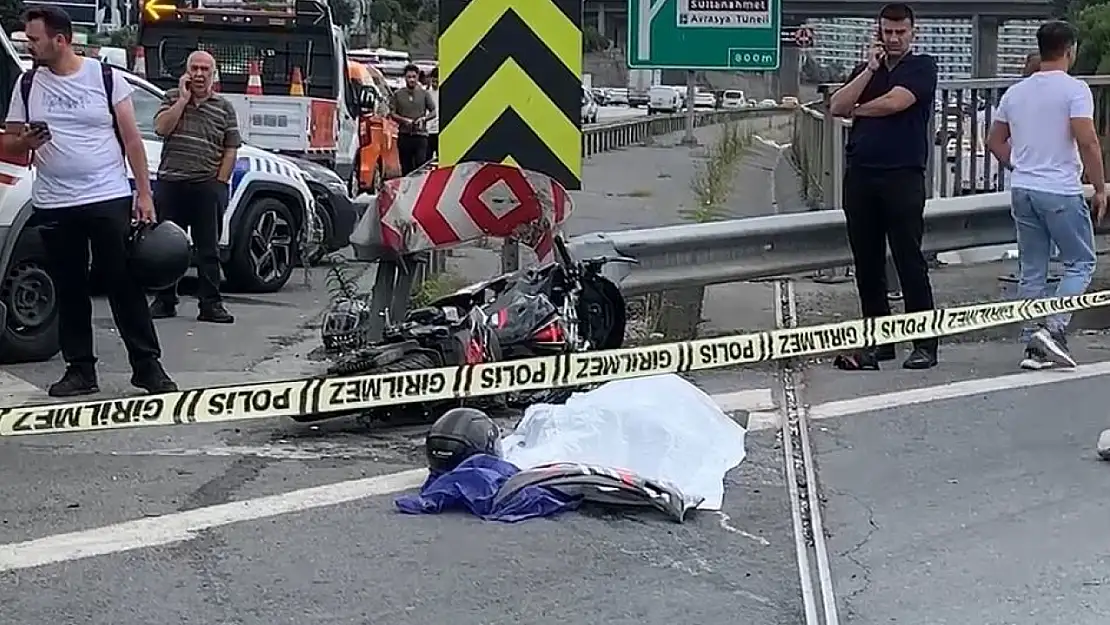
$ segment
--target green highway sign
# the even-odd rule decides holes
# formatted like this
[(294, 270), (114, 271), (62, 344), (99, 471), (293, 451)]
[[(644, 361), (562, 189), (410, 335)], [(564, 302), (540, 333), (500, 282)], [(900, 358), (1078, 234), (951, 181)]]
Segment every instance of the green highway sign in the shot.
[(628, 18), (628, 65), (634, 69), (671, 69), (737, 71), (757, 71), (778, 70), (780, 61), (781, 0), (629, 0)]

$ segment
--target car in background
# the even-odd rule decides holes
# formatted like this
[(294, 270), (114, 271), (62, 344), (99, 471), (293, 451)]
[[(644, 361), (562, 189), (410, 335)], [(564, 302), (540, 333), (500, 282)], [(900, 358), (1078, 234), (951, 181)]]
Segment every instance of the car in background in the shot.
[(725, 109), (735, 109), (744, 108), (747, 104), (744, 92), (737, 90), (727, 90), (723, 92), (721, 102), (721, 107)]
[(593, 98), (596, 103), (600, 106), (604, 106), (608, 104), (608, 95), (607, 90), (600, 88), (591, 88), (590, 91)]
[(626, 106), (629, 104), (628, 95), (628, 89), (616, 87), (614, 88), (607, 88), (606, 90), (608, 97), (607, 101), (608, 105), (615, 105)]
[(682, 99), (677, 90), (671, 86), (663, 85), (655, 85), (650, 88), (648, 92), (648, 114), (661, 113), (675, 113), (682, 109)]
[(768, 98), (761, 100), (758, 104), (759, 107), (776, 107), (780, 105), (773, 99)]
[(582, 99), (581, 122), (583, 125), (590, 124), (594, 124), (598, 122), (599, 107), (593, 96), (591, 89), (587, 88), (583, 85), (582, 92)]
[(793, 108), (797, 108), (800, 104), (798, 98), (793, 96), (784, 96), (781, 101), (781, 105), (785, 107)]
[(701, 109), (715, 109), (717, 104), (716, 98), (712, 92), (699, 89), (695, 92), (694, 103), (694, 108)]

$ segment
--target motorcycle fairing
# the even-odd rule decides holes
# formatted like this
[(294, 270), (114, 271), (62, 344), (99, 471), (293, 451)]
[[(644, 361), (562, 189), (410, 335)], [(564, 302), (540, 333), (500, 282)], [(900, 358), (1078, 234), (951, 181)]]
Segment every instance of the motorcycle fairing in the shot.
[(701, 504), (703, 498), (687, 496), (671, 484), (664, 481), (650, 479), (625, 470), (579, 463), (550, 463), (520, 471), (506, 482), (495, 495), (493, 506), (527, 486), (537, 486), (551, 489), (568, 496), (582, 497), (586, 501), (614, 505), (647, 506), (653, 507), (679, 523), (684, 522), (687, 513)]

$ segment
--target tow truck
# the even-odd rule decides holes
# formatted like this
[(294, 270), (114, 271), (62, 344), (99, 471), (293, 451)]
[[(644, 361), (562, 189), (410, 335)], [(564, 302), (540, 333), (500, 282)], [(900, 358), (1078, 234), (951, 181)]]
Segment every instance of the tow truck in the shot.
[(397, 125), (382, 112), (379, 93), (357, 82), (350, 74), (344, 35), (325, 0), (146, 0), (140, 21), (139, 41), (144, 53), (146, 78), (163, 89), (175, 88), (181, 75), (185, 74), (187, 55), (196, 50), (208, 51), (216, 60), (222, 95), (234, 105), (244, 142), (283, 155), (306, 159), (330, 168), (347, 181), (350, 195), (378, 190), (386, 179), (400, 176), (401, 171), (397, 145)]

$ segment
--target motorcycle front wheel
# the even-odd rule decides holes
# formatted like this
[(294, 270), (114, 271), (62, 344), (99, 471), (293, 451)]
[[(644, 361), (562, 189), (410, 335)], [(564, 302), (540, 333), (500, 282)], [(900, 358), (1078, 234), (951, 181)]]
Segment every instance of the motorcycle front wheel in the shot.
[[(372, 366), (368, 360), (361, 367), (357, 355), (345, 362), (338, 363), (334, 369), (340, 376), (384, 373), (395, 373), (437, 368), (436, 364), (430, 355), (423, 353), (415, 352), (410, 353), (395, 361), (376, 367)], [(302, 423), (314, 422), (351, 415), (359, 415), (368, 419), (376, 417), (387, 420), (392, 412), (417, 409), (415, 404), (410, 404), (369, 411), (345, 411), (329, 413), (300, 415), (292, 416), (293, 420)]]

